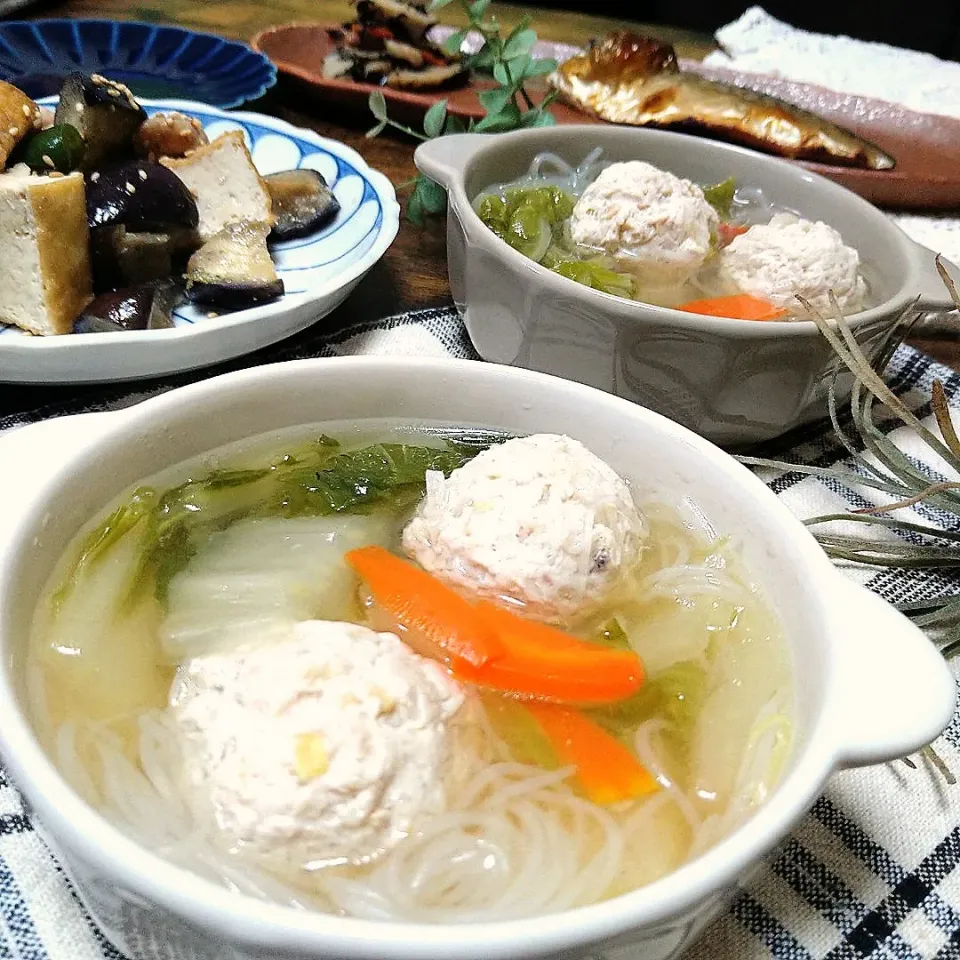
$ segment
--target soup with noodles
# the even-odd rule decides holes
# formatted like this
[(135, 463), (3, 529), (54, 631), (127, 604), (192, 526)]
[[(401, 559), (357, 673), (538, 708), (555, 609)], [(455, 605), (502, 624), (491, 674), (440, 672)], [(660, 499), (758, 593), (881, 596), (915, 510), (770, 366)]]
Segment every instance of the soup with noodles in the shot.
[(640, 477), (629, 484), (580, 443), (554, 434), (520, 438), (384, 421), (362, 426), (334, 423), (234, 446), (171, 469), (120, 498), (72, 542), (38, 606), (27, 664), (33, 721), (51, 756), (74, 789), (122, 831), (161, 856), (240, 893), (272, 901), (362, 918), (426, 922), (490, 921), (555, 912), (626, 893), (661, 877), (723, 839), (767, 799), (790, 756), (793, 706), (791, 667), (781, 627), (731, 541), (714, 536), (692, 504)]
[(604, 293), (703, 315), (762, 321), (811, 319), (799, 296), (819, 312), (834, 315), (838, 306), (848, 316), (872, 304), (858, 253), (827, 223), (806, 219), (795, 210), (774, 205), (759, 187), (729, 179), (715, 184), (699, 184), (642, 161), (604, 162), (601, 149), (595, 149), (575, 169), (553, 153), (538, 154), (523, 178), (490, 186), (474, 200), (475, 209), (485, 224), (514, 249), (558, 274)]

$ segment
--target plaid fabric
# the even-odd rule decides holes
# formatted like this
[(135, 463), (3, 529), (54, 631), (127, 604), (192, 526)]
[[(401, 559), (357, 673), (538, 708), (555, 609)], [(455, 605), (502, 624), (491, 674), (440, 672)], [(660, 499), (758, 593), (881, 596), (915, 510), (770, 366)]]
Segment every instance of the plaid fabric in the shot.
[[(743, 888), (729, 908), (690, 952), (688, 960), (855, 960), (960, 958), (960, 786), (948, 788), (936, 772), (920, 762), (917, 769), (893, 763), (837, 774), (805, 820)], [(24, 814), (18, 795), (0, 772), (0, 960), (123, 960), (92, 925), (65, 877)], [(263, 353), (218, 368), (215, 372), (268, 361), (362, 353), (476, 357), (454, 312), (432, 309), (337, 331), (313, 331)], [(55, 390), (0, 386), (0, 430), (69, 413), (117, 408), (212, 373), (208, 370), (138, 387), (121, 386)], [(763, 476), (774, 491), (801, 517), (859, 507), (878, 500), (876, 494), (789, 472)], [(900, 348), (886, 373), (889, 384), (920, 417), (929, 417), (927, 403), (933, 378), (942, 379), (952, 403), (960, 407), (960, 377), (910, 348)], [(849, 569), (848, 574), (889, 600), (921, 599), (960, 588), (955, 578), (940, 575)], [(803, 428), (765, 448), (762, 454), (800, 463), (829, 466), (845, 459), (829, 425), (821, 422)], [(960, 721), (957, 717), (935, 747), (951, 768), (960, 772)], [(912, 509), (918, 519), (957, 529), (958, 521), (920, 504)], [(921, 460), (925, 453), (911, 432), (888, 425), (903, 448)], [(608, 960), (632, 960), (629, 950)]]

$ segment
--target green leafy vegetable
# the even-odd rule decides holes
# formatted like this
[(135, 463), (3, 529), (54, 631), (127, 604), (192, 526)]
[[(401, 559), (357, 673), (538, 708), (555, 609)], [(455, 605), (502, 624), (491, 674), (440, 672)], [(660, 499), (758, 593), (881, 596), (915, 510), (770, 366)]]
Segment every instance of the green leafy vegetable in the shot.
[(628, 650), (632, 649), (627, 635), (623, 628), (617, 619), (613, 618), (603, 629), (597, 639), (598, 642), (605, 646), (615, 649), (624, 650)]
[[(463, 56), (467, 69), (492, 78), (496, 86), (478, 94), (485, 116), (467, 123), (449, 114), (446, 100), (435, 104), (425, 114), (422, 132), (388, 118), (386, 99), (380, 91), (371, 92), (368, 102), (369, 108), (378, 123), (367, 132), (367, 137), (376, 137), (389, 126), (421, 141), (466, 131), (491, 133), (553, 125), (556, 121), (548, 109), (558, 94), (551, 90), (535, 106), (525, 86), (526, 82), (550, 73), (558, 67), (554, 59), (533, 57), (532, 51), (537, 39), (528, 16), (524, 16), (506, 38), (502, 37), (500, 24), (495, 17), (487, 17), (490, 0), (434, 0), (429, 9), (434, 12), (456, 1), (468, 19), (468, 26), (451, 34), (442, 45), (449, 54), (459, 54), (469, 32), (477, 32), (484, 40), (475, 54)], [(407, 202), (406, 217), (412, 222), (421, 226), (426, 216), (442, 213), (446, 207), (446, 195), (441, 187), (421, 173), (412, 182), (413, 190)]]
[(633, 280), (629, 275), (618, 273), (595, 261), (561, 260), (550, 269), (567, 278), (602, 292), (626, 298), (632, 298), (634, 294)]
[(588, 711), (592, 718), (614, 735), (621, 736), (644, 721), (656, 717), (664, 720), (667, 725), (665, 735), (670, 741), (672, 754), (680, 756), (689, 742), (695, 720), (705, 696), (707, 676), (703, 667), (696, 661), (681, 661), (650, 678), (636, 694), (626, 700)]
[(492, 729), (508, 748), (513, 759), (519, 763), (537, 766), (547, 770), (559, 769), (560, 762), (552, 745), (543, 730), (523, 703), (491, 693), (483, 692), (480, 697)]
[(705, 199), (711, 204), (722, 219), (729, 219), (737, 185), (735, 179), (731, 177), (724, 181), (714, 185), (703, 188)]
[(575, 197), (558, 187), (549, 185), (540, 187), (520, 187), (509, 190), (504, 196), (490, 194), (482, 196), (476, 203), (477, 212), (483, 222), (513, 248), (557, 273), (591, 288), (620, 297), (633, 298), (635, 294), (633, 277), (610, 268), (602, 258), (592, 256), (588, 259), (580, 259), (578, 250), (571, 245), (565, 229), (565, 222), (572, 214), (575, 204)]
[(83, 540), (70, 575), (54, 597), (54, 610), (85, 571), (100, 560), (126, 535), (135, 529), (141, 538), (140, 562), (132, 577), (127, 599), (132, 603), (150, 588), (161, 603), (165, 603), (170, 582), (214, 534), (247, 517), (301, 517), (366, 512), (379, 507), (401, 509), (416, 502), (423, 494), (426, 471), (451, 472), (484, 448), (480, 445), (437, 448), (391, 443), (376, 444), (354, 451), (340, 452), (338, 442), (323, 436), (280, 457), (262, 469), (215, 470), (199, 478), (192, 478), (161, 493), (149, 488), (140, 488)]

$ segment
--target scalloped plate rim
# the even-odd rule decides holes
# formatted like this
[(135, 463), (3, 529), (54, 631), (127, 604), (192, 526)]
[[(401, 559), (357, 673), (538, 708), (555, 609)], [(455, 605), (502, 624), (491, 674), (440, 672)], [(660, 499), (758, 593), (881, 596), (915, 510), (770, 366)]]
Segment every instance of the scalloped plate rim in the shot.
[[(277, 67), (270, 58), (250, 44), (236, 38), (225, 37), (208, 31), (197, 30), (176, 24), (163, 24), (137, 19), (118, 20), (101, 17), (87, 17), (65, 18), (50, 17), (27, 20), (0, 20), (0, 36), (12, 27), (29, 27), (42, 33), (45, 25), (96, 24), (118, 27), (121, 31), (126, 26), (145, 28), (155, 32), (175, 32), (218, 42), (226, 47), (245, 51), (263, 65), (266, 78), (240, 94), (209, 105), (224, 109), (231, 109), (247, 102), (257, 100), (276, 84), (278, 76)], [(7, 82), (14, 82), (16, 78), (25, 74), (11, 74)], [(166, 74), (156, 73), (157, 78), (162, 78)], [(109, 65), (102, 69), (110, 71)]]

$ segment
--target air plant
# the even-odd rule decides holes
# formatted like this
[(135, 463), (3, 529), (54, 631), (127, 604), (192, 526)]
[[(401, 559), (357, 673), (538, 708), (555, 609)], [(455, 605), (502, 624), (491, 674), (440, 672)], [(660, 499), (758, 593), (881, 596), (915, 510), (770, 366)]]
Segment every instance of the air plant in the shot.
[[(877, 506), (810, 517), (804, 521), (827, 554), (834, 560), (883, 568), (926, 570), (960, 574), (960, 531), (904, 519), (896, 512), (923, 502), (957, 518), (960, 528), (960, 438), (952, 417), (941, 380), (932, 384), (931, 406), (940, 435), (927, 428), (883, 380), (882, 372), (897, 347), (906, 339), (920, 315), (915, 306), (908, 307), (894, 323), (879, 346), (875, 361), (870, 361), (854, 337), (835, 298), (831, 302), (836, 319), (828, 319), (800, 297), (803, 305), (842, 363), (832, 378), (828, 398), (829, 415), (836, 436), (849, 456), (848, 466), (819, 467), (748, 456), (738, 457), (744, 464), (828, 478), (850, 488), (867, 487), (889, 495), (890, 502)], [(927, 633), (947, 659), (960, 653), (960, 587), (929, 600), (900, 602), (893, 604)], [(888, 419), (891, 414), (915, 433), (940, 462), (956, 474), (957, 479), (944, 479), (904, 452), (877, 423), (877, 405)], [(837, 381), (846, 368), (854, 377), (849, 403), (849, 418), (840, 418)], [(936, 266), (955, 306), (960, 310), (960, 294), (938, 255)], [(956, 780), (930, 746), (921, 752), (951, 785)], [(863, 525), (864, 536), (831, 532), (825, 526), (838, 521)], [(903, 540), (870, 537), (871, 528), (903, 534)]]

